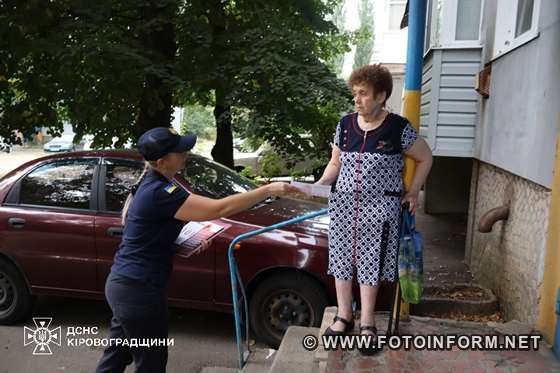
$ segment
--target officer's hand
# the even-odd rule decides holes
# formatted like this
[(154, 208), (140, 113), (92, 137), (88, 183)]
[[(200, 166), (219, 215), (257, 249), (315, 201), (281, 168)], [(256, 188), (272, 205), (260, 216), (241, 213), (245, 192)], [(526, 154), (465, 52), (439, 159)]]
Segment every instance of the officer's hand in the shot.
[(195, 250), (195, 254), (198, 254), (203, 251), (207, 249), (211, 246), (212, 242), (212, 240), (202, 240), (200, 243), (199, 247)]
[(292, 185), (284, 182), (276, 182), (266, 185), (268, 195), (275, 197), (279, 196), (283, 196), (300, 194), (302, 191)]

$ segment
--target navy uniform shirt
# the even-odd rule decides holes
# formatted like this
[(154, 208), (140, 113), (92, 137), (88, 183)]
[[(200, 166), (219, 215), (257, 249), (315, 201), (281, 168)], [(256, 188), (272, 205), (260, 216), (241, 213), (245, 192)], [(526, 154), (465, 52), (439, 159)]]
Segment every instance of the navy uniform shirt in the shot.
[(173, 244), (183, 226), (183, 222), (173, 218), (176, 212), (189, 196), (188, 192), (175, 182), (168, 179), (155, 170), (150, 170), (139, 185), (128, 211), (122, 241), (116, 254), (111, 271), (117, 274), (149, 283), (158, 287), (165, 287), (171, 273), (174, 250)]

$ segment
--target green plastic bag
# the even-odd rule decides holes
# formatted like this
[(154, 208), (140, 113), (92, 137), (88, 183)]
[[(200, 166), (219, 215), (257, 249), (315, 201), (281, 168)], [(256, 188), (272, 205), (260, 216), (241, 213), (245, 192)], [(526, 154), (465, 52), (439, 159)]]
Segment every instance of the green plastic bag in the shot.
[(402, 223), (400, 235), (400, 242), (398, 259), (399, 277), (399, 282), (401, 289), (402, 297), (406, 303), (416, 304), (420, 302), (422, 291), (423, 265), (423, 244), (421, 234), (415, 230), (415, 216), (410, 214), (407, 207), (403, 207), (402, 218)]

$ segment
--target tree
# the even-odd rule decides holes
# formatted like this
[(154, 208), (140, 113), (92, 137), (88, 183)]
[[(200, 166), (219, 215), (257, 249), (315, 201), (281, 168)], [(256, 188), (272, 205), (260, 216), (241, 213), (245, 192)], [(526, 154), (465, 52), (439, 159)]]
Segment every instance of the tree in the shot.
[(0, 134), (6, 144), (17, 143), (15, 129), (26, 135), (36, 127), (47, 127), (53, 135), (61, 132), (63, 119), (68, 118), (79, 138), (86, 133), (95, 135), (95, 145), (109, 146), (113, 137), (118, 137), (121, 145), (130, 138), (135, 139), (150, 127), (170, 125), (172, 96), (174, 90), (185, 83), (175, 66), (176, 45), (173, 26), (178, 10), (178, 2), (171, 0), (130, 0), (118, 2), (102, 0), (96, 2), (55, 0), (47, 2), (36, 0), (22, 2), (17, 0), (0, 2), (0, 123)]
[[(193, 91), (212, 91), (215, 95), (215, 113), (217, 126), (217, 140), (212, 152), (214, 159), (228, 166), (233, 167), (232, 127), (243, 125), (243, 131), (250, 137), (257, 137), (275, 144), (287, 154), (309, 154), (308, 141), (301, 140), (299, 133), (318, 133), (318, 150), (328, 149), (328, 142), (323, 138), (326, 127), (331, 134), (341, 112), (346, 109), (349, 97), (345, 85), (328, 68), (324, 62), (347, 48), (346, 39), (332, 23), (324, 20), (331, 8), (321, 1), (284, 1), (233, 1), (226, 7), (219, 1), (203, 2), (212, 9), (203, 10), (201, 16), (190, 18), (196, 21), (182, 29), (181, 36), (189, 40), (183, 44), (191, 45), (192, 59), (186, 65), (193, 66), (191, 82)], [(325, 108), (330, 106), (338, 109), (333, 113)]]
[(5, 0), (0, 3), (0, 135), (7, 144), (16, 143), (15, 129), (28, 136), (37, 127), (47, 127), (54, 135), (62, 130), (62, 119), (69, 119), (79, 137), (87, 133), (95, 136), (94, 146), (109, 146), (113, 137), (119, 137), (119, 145), (153, 127), (171, 125), (171, 105), (200, 104), (213, 106), (217, 129), (216, 143), (212, 153), (215, 159), (228, 166), (233, 166), (232, 128), (239, 125), (252, 136), (276, 143), (287, 153), (297, 153), (305, 143), (298, 134), (311, 133), (317, 136), (318, 147), (326, 149), (341, 111), (346, 110), (349, 98), (346, 87), (327, 67), (326, 62), (347, 48), (347, 38), (326, 18), (338, 1), (306, 0), (125, 0), (118, 1), (54, 0), (47, 2), (37, 0)]
[(370, 63), (373, 52), (374, 44), (374, 24), (373, 5), (370, 0), (360, 0), (358, 7), (360, 22), (360, 29), (357, 41), (353, 67), (354, 70)]
[[(346, 12), (345, 1), (343, 0), (338, 3), (335, 7), (333, 11), (332, 17), (332, 21), (339, 31), (341, 35), (345, 35), (344, 29), (345, 27)], [(335, 55), (328, 64), (338, 77), (342, 76), (342, 72), (344, 61), (344, 52)], [(349, 51), (351, 49), (345, 50), (345, 52)]]

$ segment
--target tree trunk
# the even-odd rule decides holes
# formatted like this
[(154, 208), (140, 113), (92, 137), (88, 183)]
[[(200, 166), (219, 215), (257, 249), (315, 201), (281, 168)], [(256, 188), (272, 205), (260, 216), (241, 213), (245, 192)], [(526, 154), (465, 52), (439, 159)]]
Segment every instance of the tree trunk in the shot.
[[(156, 127), (169, 127), (171, 123), (173, 87), (167, 86), (160, 77), (152, 73), (147, 73), (145, 79), (145, 84), (139, 104), (139, 114), (137, 118), (135, 129), (135, 134), (138, 137), (147, 130)], [(142, 36), (142, 42), (148, 51), (152, 51), (156, 57), (152, 59), (152, 63), (156, 65), (171, 65), (175, 57), (177, 46), (174, 25), (170, 22), (158, 25), (157, 18), (170, 19), (177, 10), (171, 5), (164, 7), (158, 7), (155, 1), (150, 1), (142, 8), (142, 17), (145, 24), (154, 23), (154, 27), (144, 32)]]
[(216, 121), (217, 131), (216, 142), (211, 152), (213, 159), (217, 162), (234, 170), (233, 145), (232, 125), (231, 112), (231, 107), (225, 100), (223, 88), (220, 88), (216, 90), (216, 104), (214, 110), (214, 116)]

